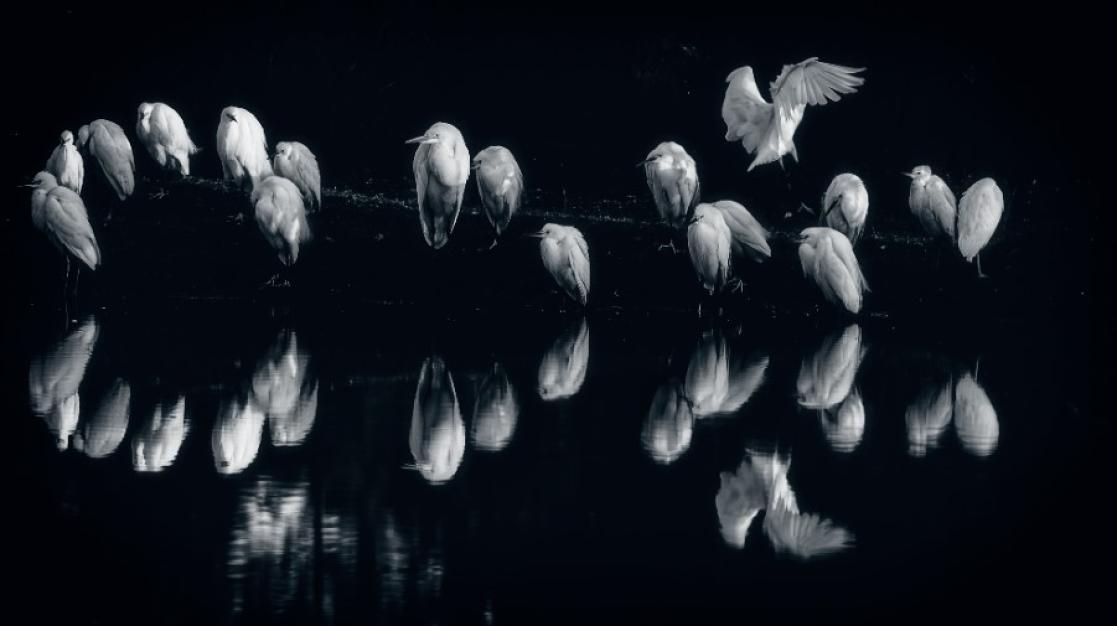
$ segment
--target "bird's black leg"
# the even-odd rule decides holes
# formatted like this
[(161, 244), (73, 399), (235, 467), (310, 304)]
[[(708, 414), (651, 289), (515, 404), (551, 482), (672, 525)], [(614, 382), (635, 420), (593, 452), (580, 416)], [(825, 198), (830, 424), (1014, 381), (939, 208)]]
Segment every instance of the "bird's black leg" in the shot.
[(988, 278), (987, 274), (984, 274), (981, 267), (980, 254), (976, 255), (976, 261), (978, 273), (978, 278)]
[(735, 277), (726, 282), (726, 286), (729, 292), (736, 293), (740, 293), (743, 291), (744, 285), (743, 281), (738, 277)]
[(78, 289), (78, 285), (80, 280), (81, 266), (77, 265), (74, 272), (75, 277), (75, 281), (71, 291), (72, 294), (76, 297)]

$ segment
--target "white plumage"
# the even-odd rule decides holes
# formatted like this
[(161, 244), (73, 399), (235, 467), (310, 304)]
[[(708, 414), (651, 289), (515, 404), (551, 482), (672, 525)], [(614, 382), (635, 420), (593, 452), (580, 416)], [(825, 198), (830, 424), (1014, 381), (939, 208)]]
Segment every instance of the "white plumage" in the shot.
[(498, 451), (504, 449), (510, 441), (515, 430), (519, 414), (519, 403), (513, 386), (504, 368), (498, 363), (494, 363), (492, 369), (481, 383), (477, 392), (471, 435), (471, 440), (477, 449), (485, 451)]
[(34, 414), (43, 418), (51, 432), (55, 435), (57, 447), (61, 450), (68, 448), (70, 435), (77, 426), (80, 403), (78, 393), (99, 335), (99, 328), (95, 319), (91, 316), (49, 349), (36, 355), (31, 362), (28, 375), (30, 407)]
[(703, 333), (691, 355), (686, 372), (684, 390), (695, 418), (702, 418), (714, 415), (735, 413), (743, 407), (763, 382), (768, 362), (768, 356), (758, 353), (742, 355), (733, 349), (721, 331), (714, 329)]
[(134, 469), (139, 472), (158, 472), (170, 466), (177, 456), (188, 430), (188, 423), (185, 418), (185, 397), (179, 396), (176, 401), (157, 404), (148, 423), (132, 436), (132, 456)]
[(121, 444), (126, 433), (129, 421), (131, 390), (127, 382), (118, 378), (105, 394), (93, 414), (74, 435), (74, 448), (90, 458), (104, 458), (112, 454)]
[(862, 234), (869, 207), (869, 199), (866, 187), (859, 177), (850, 173), (843, 173), (834, 178), (824, 194), (820, 217), (820, 223), (840, 232), (855, 244)]
[(932, 237), (945, 237), (954, 242), (957, 207), (955, 196), (943, 179), (933, 174), (930, 166), (916, 166), (911, 173), (904, 174), (912, 179), (909, 194), (909, 208), (919, 221), (925, 232)]
[(548, 223), (535, 236), (541, 238), (540, 249), (544, 266), (558, 284), (568, 295), (582, 306), (586, 305), (590, 291), (590, 263), (587, 243), (579, 230), (574, 227)]
[(297, 260), (301, 245), (310, 240), (311, 234), (307, 222), (301, 193), (291, 180), (278, 176), (269, 176), (257, 185), (252, 192), (251, 201), (255, 209), (255, 216), (259, 229), (285, 266), (293, 266)]
[(485, 215), (498, 237), (504, 232), (513, 216), (520, 208), (524, 184), (522, 173), (516, 160), (509, 150), (501, 146), (490, 146), (478, 153), (473, 159), (473, 168)]
[(74, 142), (74, 135), (68, 130), (61, 132), (60, 143), (55, 148), (47, 162), (45, 170), (53, 175), (57, 180), (58, 184), (70, 189), (76, 193), (81, 194), (84, 177), (84, 162)]
[(719, 489), (715, 498), (715, 505), (723, 538), (728, 545), (738, 548), (744, 547), (749, 529), (757, 514), (763, 510), (778, 506), (797, 510), (794, 495), (787, 480), (790, 459), (776, 454), (757, 451), (746, 451), (746, 455), (734, 473), (721, 472)]
[(224, 181), (233, 181), (246, 188), (253, 188), (262, 180), (274, 174), (267, 153), (267, 142), (264, 130), (257, 118), (250, 112), (239, 107), (229, 106), (222, 110), (216, 137), (217, 153), (222, 165)]
[(851, 68), (822, 62), (814, 57), (797, 64), (784, 66), (782, 72), (770, 86), (771, 103), (764, 100), (758, 89), (752, 67), (745, 66), (733, 71), (726, 79), (728, 85), (722, 106), (722, 116), (727, 128), (725, 139), (732, 142), (739, 141), (748, 152), (756, 155), (748, 169), (778, 160), (788, 152), (798, 161), (793, 136), (808, 105), (820, 105), (840, 99), (841, 95), (855, 92), (865, 79), (854, 75), (865, 68)]
[(940, 381), (933, 381), (923, 387), (919, 394), (907, 408), (905, 415), (905, 421), (909, 445), (908, 451), (910, 456), (921, 457), (926, 455), (928, 449), (937, 447), (942, 435), (951, 422), (953, 411), (953, 381), (948, 377)]
[(867, 282), (861, 272), (850, 242), (842, 233), (827, 227), (811, 227), (803, 230), (799, 254), (804, 275), (813, 280), (827, 301), (844, 307), (850, 312), (855, 314), (861, 311), (863, 292), (868, 290)]
[(453, 379), (443, 360), (437, 356), (431, 356), (424, 362), (415, 395), (409, 439), (410, 450), (418, 470), (427, 481), (437, 484), (446, 482), (454, 476), (463, 458), (465, 446), (465, 431)]
[(655, 462), (662, 464), (670, 464), (679, 458), (689, 447), (692, 438), (694, 418), (690, 403), (685, 394), (681, 384), (676, 380), (671, 380), (658, 388), (655, 394), (641, 433), (641, 441), (644, 449)]
[(992, 178), (983, 178), (972, 185), (963, 195), (959, 204), (957, 222), (957, 241), (959, 251), (966, 260), (971, 262), (977, 257), (978, 271), (981, 275), (979, 252), (987, 245), (999, 223), (1004, 209), (1003, 193)]
[(731, 255), (734, 259), (741, 260), (746, 259), (760, 263), (771, 257), (771, 251), (767, 240), (769, 233), (752, 215), (744, 206), (737, 202), (730, 200), (721, 200), (709, 205), (719, 211), (729, 229), (731, 237)]
[(413, 170), (416, 182), (417, 199), (422, 231), (427, 244), (438, 250), (447, 243), (457, 221), (470, 169), (470, 155), (460, 131), (451, 124), (439, 122), (432, 125), (424, 135), (410, 139), (405, 143), (418, 144), (413, 161)]
[(183, 120), (177, 111), (164, 103), (141, 103), (137, 111), (136, 134), (151, 156), (162, 168), (177, 172), (183, 176), (190, 176), (190, 156), (197, 153), (199, 149), (191, 139)]
[(954, 426), (959, 439), (964, 449), (975, 456), (989, 456), (996, 448), (999, 437), (999, 424), (996, 412), (986, 392), (977, 382), (972, 374), (967, 373), (957, 383), (954, 389), (953, 404)]
[(579, 391), (585, 380), (589, 361), (589, 331), (586, 319), (582, 317), (573, 322), (557, 337), (541, 360), (538, 373), (538, 393), (543, 400), (556, 400), (571, 397)]
[(732, 243), (732, 234), (721, 212), (710, 204), (699, 204), (694, 211), (694, 216), (688, 228), (688, 248), (691, 261), (700, 282), (705, 290), (711, 294), (722, 291), (728, 281), (730, 268), (730, 254)]
[(321, 206), (321, 183), (319, 166), (316, 157), (307, 146), (299, 142), (293, 141), (285, 141), (276, 143), (276, 151), (273, 161), (274, 173), (292, 181), (301, 192), (306, 210), (311, 213), (317, 211)]
[(843, 453), (850, 453), (858, 446), (864, 433), (865, 425), (865, 408), (858, 391), (854, 388), (839, 406), (820, 411), (820, 421), (823, 433), (833, 451)]
[(802, 362), (797, 381), (798, 403), (805, 408), (820, 409), (828, 409), (841, 403), (850, 395), (856, 375), (866, 350), (862, 345), (862, 331), (858, 325), (851, 324), (843, 330), (832, 334), (825, 338), (816, 351)]
[(120, 200), (124, 200), (134, 193), (135, 181), (134, 177), (135, 167), (134, 154), (130, 143), (121, 127), (110, 120), (99, 119), (79, 128), (77, 140), (78, 146), (87, 150), (97, 161), (105, 177)]
[(53, 175), (47, 172), (39, 172), (31, 185), (36, 189), (32, 194), (32, 222), (63, 254), (69, 268), (69, 259), (71, 255), (94, 271), (101, 263), (101, 253), (88, 218), (85, 206), (80, 196), (70, 189), (59, 185)]
[(643, 164), (645, 171), (647, 184), (652, 195), (660, 218), (672, 227), (681, 228), (688, 222), (699, 199), (699, 180), (695, 162), (681, 145), (671, 141), (661, 143), (649, 153)]
[(265, 420), (265, 413), (247, 396), (227, 398), (219, 410), (217, 420), (212, 434), (211, 443), (215, 467), (219, 473), (228, 475), (237, 474), (245, 470), (255, 460), (260, 447)]

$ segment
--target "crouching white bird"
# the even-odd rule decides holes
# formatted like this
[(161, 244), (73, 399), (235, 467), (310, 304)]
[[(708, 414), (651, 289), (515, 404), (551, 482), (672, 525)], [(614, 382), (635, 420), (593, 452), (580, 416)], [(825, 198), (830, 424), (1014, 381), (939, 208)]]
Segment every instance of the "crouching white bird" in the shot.
[(275, 249), (280, 260), (286, 266), (293, 266), (297, 260), (301, 244), (308, 242), (311, 236), (300, 191), (289, 179), (274, 175), (266, 178), (254, 188), (251, 198), (257, 224), (268, 243)]
[(784, 66), (782, 72), (770, 86), (771, 103), (764, 100), (758, 89), (752, 67), (746, 66), (736, 69), (726, 79), (728, 85), (722, 106), (722, 116), (727, 128), (725, 139), (730, 142), (739, 141), (748, 152), (756, 155), (748, 169), (778, 160), (788, 153), (798, 160), (793, 138), (794, 133), (801, 121), (807, 105), (821, 105), (839, 100), (841, 95), (854, 93), (865, 80), (855, 74), (865, 70), (826, 63), (814, 57), (797, 64)]
[(87, 150), (97, 161), (105, 177), (121, 201), (125, 200), (134, 193), (135, 181), (134, 177), (135, 167), (133, 149), (122, 128), (117, 124), (108, 120), (99, 119), (79, 128), (77, 140), (78, 146)]
[(137, 111), (136, 134), (154, 160), (164, 169), (173, 171), (184, 177), (190, 174), (190, 156), (199, 152), (199, 149), (190, 138), (183, 119), (175, 109), (161, 102), (151, 103), (140, 103)]
[(959, 204), (956, 229), (958, 249), (967, 262), (972, 262), (976, 256), (979, 276), (985, 277), (981, 269), (979, 253), (987, 245), (1000, 221), (1004, 207), (1003, 193), (992, 178), (983, 178), (972, 185), (963, 195)]
[(81, 193), (84, 176), (84, 162), (74, 143), (74, 135), (68, 130), (64, 130), (61, 134), (59, 145), (55, 147), (46, 165), (46, 171), (53, 175), (59, 184), (79, 194)]
[(574, 227), (548, 223), (538, 232), (530, 236), (541, 238), (540, 249), (544, 266), (563, 290), (574, 300), (582, 306), (586, 305), (590, 291), (590, 263), (587, 243), (579, 230)]
[(861, 311), (863, 292), (868, 291), (868, 285), (860, 269), (850, 241), (842, 233), (827, 227), (813, 227), (802, 230), (801, 235), (799, 253), (802, 269), (805, 276), (813, 280), (821, 291), (826, 300), (834, 304), (843, 306), (850, 312), (855, 314)]
[(943, 179), (932, 173), (930, 166), (922, 165), (916, 167), (909, 173), (903, 174), (912, 179), (909, 194), (909, 207), (927, 234), (933, 237), (945, 237), (953, 241), (955, 237), (955, 227), (957, 207), (955, 196)]
[(507, 228), (513, 215), (519, 210), (524, 186), (523, 177), (517, 161), (509, 150), (501, 146), (490, 146), (478, 153), (473, 159), (473, 168), (476, 172), (475, 176), (485, 215), (495, 232), (491, 247), (495, 246), (499, 237)]
[(771, 251), (767, 240), (769, 233), (752, 215), (743, 205), (731, 200), (720, 200), (712, 204), (721, 214), (730, 231), (731, 237), (731, 255), (733, 259), (741, 260), (745, 259), (760, 263), (771, 257)]
[[(686, 225), (691, 218), (700, 196), (700, 185), (695, 162), (680, 144), (670, 141), (660, 143), (641, 163), (645, 171), (646, 180), (660, 218), (671, 227), (680, 229)], [(674, 247), (671, 241), (670, 247)]]
[(447, 243), (457, 221), (470, 169), (470, 156), (462, 135), (458, 129), (450, 124), (439, 122), (432, 125), (423, 135), (407, 140), (407, 144), (418, 144), (413, 161), (413, 170), (416, 183), (417, 199), (423, 235), (428, 245), (437, 250)]
[(843, 173), (834, 178), (826, 190), (820, 214), (820, 223), (845, 235), (855, 245), (862, 234), (868, 213), (869, 201), (867, 190), (862, 180), (856, 175), (849, 173)]
[(250, 111), (234, 106), (228, 106), (223, 109), (216, 135), (217, 152), (222, 165), (224, 181), (233, 181), (246, 188), (253, 188), (259, 181), (272, 175), (273, 171), (267, 155), (267, 142), (265, 132), (257, 118)]
[(32, 222), (63, 254), (66, 264), (66, 277), (68, 282), (71, 256), (76, 258), (92, 270), (96, 270), (101, 261), (101, 254), (87, 214), (86, 208), (80, 196), (70, 189), (59, 185), (53, 175), (44, 171), (37, 174), (29, 186), (34, 188), (31, 199), (32, 209)]
[(705, 290), (712, 295), (723, 290), (729, 279), (732, 234), (721, 212), (709, 204), (701, 204), (696, 207), (688, 229), (688, 248), (691, 260), (700, 282)]
[(294, 141), (285, 141), (276, 143), (276, 151), (273, 160), (273, 166), (275, 174), (291, 180), (301, 192), (306, 210), (311, 213), (317, 211), (321, 206), (321, 190), (320, 171), (316, 157), (305, 144)]

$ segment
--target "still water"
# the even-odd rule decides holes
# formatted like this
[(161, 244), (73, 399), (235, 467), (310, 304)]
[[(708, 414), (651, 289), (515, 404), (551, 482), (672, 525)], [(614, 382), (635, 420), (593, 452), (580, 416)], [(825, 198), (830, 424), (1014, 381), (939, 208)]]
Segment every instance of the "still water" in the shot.
[(313, 311), (213, 303), (99, 310), (66, 324), (38, 312), (24, 341), (26, 385), (11, 388), (21, 456), (19, 516), (27, 523), (15, 552), (25, 599), (73, 623), (533, 623), (564, 620), (669, 622), (844, 612), (895, 616), (1006, 611), (1015, 595), (1042, 587), (1054, 603), (1063, 554), (1047, 511), (1075, 497), (1084, 408), (1067, 392), (1085, 365), (1060, 356), (1057, 341), (1024, 320), (992, 320), (976, 331), (876, 320), (700, 321), (689, 315), (608, 312), (429, 315), (390, 309)]

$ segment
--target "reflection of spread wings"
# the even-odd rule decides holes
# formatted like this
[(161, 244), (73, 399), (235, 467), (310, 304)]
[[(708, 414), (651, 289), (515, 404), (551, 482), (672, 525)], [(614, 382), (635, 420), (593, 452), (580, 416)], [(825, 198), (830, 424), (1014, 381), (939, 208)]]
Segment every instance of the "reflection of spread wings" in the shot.
[(771, 85), (770, 90), (774, 104), (784, 110), (788, 110), (805, 105), (821, 105), (839, 100), (842, 94), (849, 94), (855, 92), (857, 87), (864, 83), (864, 79), (854, 75), (865, 68), (852, 68), (818, 61), (816, 56), (797, 64), (784, 66), (782, 72)]
[(764, 529), (775, 548), (780, 551), (789, 553), (801, 559), (809, 559), (835, 553), (848, 548), (853, 540), (852, 535), (846, 530), (815, 514), (805, 514), (793, 512), (783, 507), (774, 507), (765, 514)]

